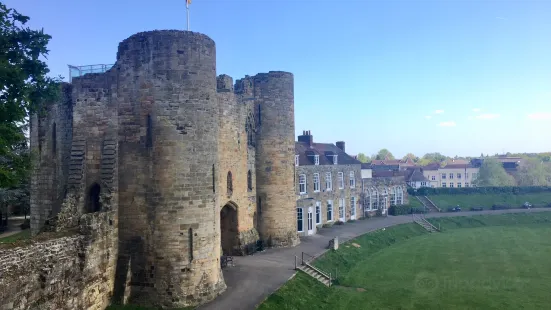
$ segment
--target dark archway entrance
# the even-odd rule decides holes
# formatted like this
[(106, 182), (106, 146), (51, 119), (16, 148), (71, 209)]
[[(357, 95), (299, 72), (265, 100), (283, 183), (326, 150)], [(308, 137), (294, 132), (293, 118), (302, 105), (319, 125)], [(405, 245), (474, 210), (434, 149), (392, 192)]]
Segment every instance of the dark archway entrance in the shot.
[(96, 183), (94, 183), (90, 188), (88, 194), (86, 204), (86, 212), (88, 213), (99, 212), (101, 209), (100, 195), (101, 189), (100, 185)]
[(221, 237), (221, 243), (222, 253), (225, 255), (231, 255), (238, 254), (238, 228), (237, 213), (236, 206), (228, 202), (222, 209), (220, 213)]

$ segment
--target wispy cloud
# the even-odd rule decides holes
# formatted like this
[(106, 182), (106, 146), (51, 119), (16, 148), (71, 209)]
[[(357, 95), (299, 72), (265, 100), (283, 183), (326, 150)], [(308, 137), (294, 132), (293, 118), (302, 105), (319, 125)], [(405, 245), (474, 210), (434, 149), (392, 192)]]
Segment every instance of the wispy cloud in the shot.
[(452, 127), (456, 126), (456, 123), (453, 121), (448, 121), (446, 122), (441, 122), (437, 125), (439, 126), (444, 127)]
[(436, 114), (440, 114), (444, 113), (444, 110), (435, 110), (434, 113)]
[(433, 117), (430, 115), (425, 116), (426, 119), (430, 119)]
[(495, 119), (500, 117), (500, 115), (498, 114), (481, 114), (479, 115), (478, 115), (474, 118), (481, 120), (490, 120)]
[(536, 113), (528, 114), (528, 118), (532, 120), (551, 120), (551, 113), (543, 112), (540, 112)]
[(468, 116), (468, 120), (472, 120), (475, 118), (472, 116)]
[(507, 19), (503, 17), (496, 17), (496, 19), (505, 20)]
[(480, 112), (482, 110), (479, 108), (473, 108), (472, 111), (476, 113)]

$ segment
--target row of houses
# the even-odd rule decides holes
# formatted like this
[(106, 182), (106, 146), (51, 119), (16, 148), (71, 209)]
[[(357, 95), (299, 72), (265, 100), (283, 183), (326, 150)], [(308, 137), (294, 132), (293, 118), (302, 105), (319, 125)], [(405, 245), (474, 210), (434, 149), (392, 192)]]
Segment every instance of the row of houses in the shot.
[(345, 222), (379, 214), (384, 215), (388, 213), (388, 209), (394, 205), (408, 204), (407, 189), (404, 175), (396, 175), (383, 172), (373, 171), (369, 165), (363, 164), (345, 152), (345, 142), (341, 141), (334, 143), (315, 143), (311, 131), (304, 131), (295, 144), (295, 170), (297, 225), (297, 232), (302, 236), (315, 234), (318, 228), (325, 224), (333, 224), (337, 222)]
[[(477, 158), (470, 160), (454, 159), (447, 161), (442, 164), (438, 163), (434, 163), (424, 166), (418, 166), (410, 158), (403, 160), (374, 160), (368, 166), (374, 171), (391, 171), (398, 175), (404, 176), (406, 184), (412, 188), (431, 187), (456, 188), (469, 187), (473, 186), (474, 182), (477, 177), (484, 158)], [(510, 174), (514, 174), (522, 163), (522, 158), (516, 157), (496, 156), (495, 159), (501, 162), (506, 172)]]

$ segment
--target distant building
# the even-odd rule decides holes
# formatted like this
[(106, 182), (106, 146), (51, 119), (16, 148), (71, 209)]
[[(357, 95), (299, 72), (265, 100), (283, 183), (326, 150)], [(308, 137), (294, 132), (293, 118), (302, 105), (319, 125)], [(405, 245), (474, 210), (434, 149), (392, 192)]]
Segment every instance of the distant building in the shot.
[[(502, 164), (505, 171), (509, 173), (510, 174), (517, 172), (519, 167), (521, 166), (524, 161), (524, 159), (520, 157), (509, 157), (502, 155), (495, 157), (488, 157), (496, 160)], [(471, 160), (471, 164), (475, 167), (476, 167), (480, 168), (486, 158), (476, 158)]]
[(345, 152), (345, 142), (340, 141), (335, 144), (329, 143), (314, 143), (311, 131), (304, 131), (295, 144), (295, 178), (297, 206), (297, 232), (302, 236), (315, 234), (318, 227), (326, 223), (331, 223), (339, 221), (344, 222), (357, 219), (364, 216), (360, 202), (362, 180), (361, 163)]
[(408, 158), (404, 160), (373, 160), (370, 164), (370, 168), (374, 171), (396, 171), (405, 170), (408, 168), (416, 166), (415, 162), (409, 158)]
[(453, 163), (442, 166), (438, 164), (431, 164), (421, 168), (423, 175), (429, 182), (427, 186), (434, 187), (455, 187), (459, 188), (464, 187), (471, 187), (474, 180), (478, 177), (479, 168), (471, 164), (458, 164)]
[(372, 170), (370, 164), (362, 164), (362, 203), (364, 212), (364, 216), (375, 216), (379, 211), (381, 215), (386, 215), (390, 206), (408, 204), (407, 186), (405, 180), (406, 171), (382, 171)]
[(413, 188), (417, 189), (423, 187), (431, 187), (431, 183), (427, 177), (423, 174), (423, 171), (421, 167), (413, 167), (406, 170), (405, 179), (407, 185)]

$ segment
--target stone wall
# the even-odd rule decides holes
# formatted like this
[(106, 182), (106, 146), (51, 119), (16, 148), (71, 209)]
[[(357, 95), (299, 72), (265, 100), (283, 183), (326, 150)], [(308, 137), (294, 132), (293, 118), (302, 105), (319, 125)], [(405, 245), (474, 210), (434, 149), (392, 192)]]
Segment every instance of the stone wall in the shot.
[(125, 85), (117, 89), (119, 133), (119, 187), (121, 252), (119, 258), (117, 274), (117, 297), (132, 303), (169, 307), (179, 307), (199, 304), (211, 300), (225, 289), (220, 263), (219, 228), (218, 224), (220, 202), (216, 193), (215, 172), (219, 170), (218, 153), (218, 136), (219, 124), (216, 85), (216, 52), (214, 42), (203, 34), (180, 31), (154, 31), (136, 34), (120, 43), (115, 68), (118, 73), (118, 85)]
[[(387, 195), (388, 199), (386, 205), (386, 209), (393, 205), (393, 201), (391, 199), (391, 193), (393, 189), (397, 192), (401, 190), (403, 197), (403, 203), (401, 204), (407, 205), (409, 202), (409, 197), (407, 191), (407, 186), (405, 182), (405, 178), (402, 176), (395, 176), (393, 177), (376, 177), (368, 179), (362, 179), (362, 189), (364, 193), (363, 199), (364, 198), (366, 199), (363, 203), (368, 207), (368, 196), (367, 192), (368, 188), (376, 188), (379, 193), (381, 193), (386, 190)], [(368, 211), (370, 215), (374, 215), (377, 212), (373, 210), (374, 211)]]
[(60, 210), (61, 204), (66, 195), (70, 154), (72, 138), (73, 112), (72, 95), (72, 85), (63, 83), (61, 87), (61, 101), (51, 105), (39, 114), (33, 115), (30, 120), (31, 126), (30, 142), (34, 161), (31, 180), (31, 197), (30, 201), (31, 215), (31, 229), (33, 234), (37, 234), (48, 218), (56, 215)]
[(267, 242), (268, 246), (294, 246), (300, 242), (296, 230), (296, 202), (293, 183), (295, 146), (294, 135), (294, 78), (291, 73), (281, 72), (270, 72), (254, 76), (253, 80), (255, 107), (257, 115), (256, 158), (256, 183), (258, 210), (260, 220), (258, 224), (260, 237)]
[[(296, 199), (312, 198), (316, 201), (321, 203), (321, 224), (327, 223), (327, 211), (328, 201), (333, 201), (333, 219), (328, 222), (334, 222), (339, 220), (338, 213), (339, 203), (339, 199), (345, 198), (345, 214), (346, 220), (350, 220), (351, 205), (351, 197), (356, 197), (356, 220), (363, 216), (360, 202), (361, 190), (361, 165), (304, 165), (295, 168), (295, 185)], [(306, 174), (307, 190), (307, 194), (299, 194), (299, 175)], [(314, 192), (314, 184), (313, 177), (314, 173), (319, 173), (320, 177), (320, 192)], [(332, 190), (327, 190), (325, 181), (327, 172), (331, 172), (332, 186)], [(339, 189), (338, 178), (338, 172), (343, 172), (344, 181), (344, 185), (343, 189)], [(350, 188), (350, 172), (354, 170), (355, 184), (354, 188)]]
[(70, 236), (41, 241), (13, 248), (0, 248), (0, 305), (0, 309), (7, 310), (17, 309), (42, 310), (67, 310), (78, 309), (103, 310), (111, 301), (114, 279), (117, 243), (116, 225), (114, 212), (102, 212), (100, 213), (88, 214), (83, 217), (79, 232)]
[(240, 100), (234, 93), (234, 87), (232, 78), (226, 75), (220, 75), (217, 79), (217, 84), (220, 125), (218, 140), (218, 146), (219, 170), (217, 174), (217, 187), (220, 204), (219, 208), (230, 208), (227, 212), (236, 212), (237, 223), (233, 223), (228, 227), (221, 227), (221, 239), (232, 238), (233, 249), (226, 254), (241, 255), (246, 253), (246, 245), (258, 241), (258, 233), (254, 225), (254, 219), (256, 208), (256, 175), (254, 158), (255, 154), (255, 124), (253, 102)]

